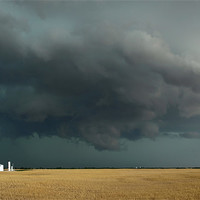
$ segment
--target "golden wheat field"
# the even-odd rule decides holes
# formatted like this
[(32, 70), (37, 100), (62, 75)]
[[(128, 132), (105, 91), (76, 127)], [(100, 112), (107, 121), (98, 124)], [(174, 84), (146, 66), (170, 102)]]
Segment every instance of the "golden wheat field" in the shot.
[(31, 170), (27, 171), (1, 172), (0, 175), (0, 199), (6, 199), (10, 200), (15, 199), (24, 199), (28, 200), (35, 199), (56, 199), (60, 200), (64, 199), (87, 200), (110, 200), (159, 199), (178, 199), (182, 200), (187, 199), (200, 199), (200, 170), (196, 169), (73, 169), (65, 170), (67, 169), (54, 170)]

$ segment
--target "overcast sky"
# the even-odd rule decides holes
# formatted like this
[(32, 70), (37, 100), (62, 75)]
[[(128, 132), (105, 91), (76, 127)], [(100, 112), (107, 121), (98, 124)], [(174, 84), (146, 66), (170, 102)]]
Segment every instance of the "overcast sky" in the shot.
[(6, 163), (9, 158), (18, 166), (37, 167), (78, 167), (93, 166), (102, 167), (111, 166), (115, 167), (148, 166), (200, 166), (200, 122), (200, 15), (200, 2), (194, 1), (183, 2), (159, 1), (69, 1), (0, 1), (0, 151), (0, 162)]

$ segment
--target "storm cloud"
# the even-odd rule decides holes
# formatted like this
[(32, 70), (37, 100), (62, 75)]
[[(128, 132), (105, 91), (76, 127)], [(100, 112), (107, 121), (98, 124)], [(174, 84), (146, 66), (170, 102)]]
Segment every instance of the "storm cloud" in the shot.
[[(193, 58), (174, 51), (162, 37), (162, 35), (145, 28), (140, 27), (138, 23), (128, 24), (122, 21), (113, 21), (113, 17), (103, 16), (103, 9), (106, 4), (98, 2), (89, 4), (85, 3), (46, 3), (47, 6), (39, 6), (45, 4), (40, 2), (32, 3), (14, 3), (2, 4), (7, 8), (14, 7), (17, 13), (10, 13), (2, 9), (0, 13), (0, 131), (1, 137), (9, 137), (13, 138), (31, 136), (35, 131), (41, 136), (51, 136), (56, 135), (60, 137), (83, 140), (99, 149), (120, 150), (120, 139), (125, 138), (131, 140), (139, 139), (144, 137), (154, 139), (169, 126), (172, 132), (175, 128), (170, 123), (169, 109), (176, 108), (178, 114), (176, 120), (189, 119), (200, 115), (200, 63)], [(195, 130), (190, 130), (182, 137), (199, 137)], [(20, 14), (21, 8), (27, 8), (26, 12)], [(69, 8), (73, 8), (73, 13)], [(94, 15), (94, 19), (89, 18)]]

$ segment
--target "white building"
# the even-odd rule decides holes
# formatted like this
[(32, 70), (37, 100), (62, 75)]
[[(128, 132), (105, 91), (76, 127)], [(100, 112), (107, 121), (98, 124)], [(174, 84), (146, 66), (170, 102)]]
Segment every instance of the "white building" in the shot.
[[(8, 162), (8, 171), (14, 171), (14, 166), (10, 164), (12, 163), (9, 161)], [(4, 171), (4, 165), (0, 164), (0, 171)]]
[(8, 171), (11, 171), (11, 163), (12, 162), (8, 161)]
[(0, 171), (4, 171), (4, 165), (0, 164)]
[(9, 161), (8, 162), (8, 171), (14, 171), (14, 166), (10, 164), (12, 163)]

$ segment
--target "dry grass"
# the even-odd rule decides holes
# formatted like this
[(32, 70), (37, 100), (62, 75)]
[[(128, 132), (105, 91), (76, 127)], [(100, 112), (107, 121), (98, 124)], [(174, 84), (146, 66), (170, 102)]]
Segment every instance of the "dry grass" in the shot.
[(0, 172), (0, 199), (6, 199), (10, 200), (15, 199), (24, 199), (28, 200), (35, 199), (58, 199), (60, 200), (65, 199), (88, 200), (113, 200), (155, 199), (178, 199), (182, 200), (189, 199), (200, 199), (200, 170), (196, 169), (161, 169), (159, 170), (143, 169), (75, 169), (73, 170), (36, 170), (26, 171), (4, 172)]

